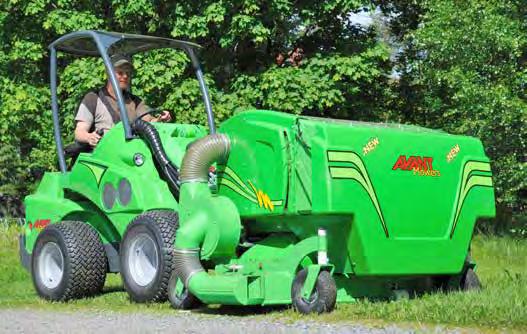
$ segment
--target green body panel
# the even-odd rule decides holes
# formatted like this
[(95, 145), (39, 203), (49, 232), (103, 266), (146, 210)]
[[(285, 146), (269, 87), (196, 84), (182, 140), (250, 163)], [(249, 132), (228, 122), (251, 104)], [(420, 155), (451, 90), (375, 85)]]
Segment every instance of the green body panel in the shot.
[[(338, 273), (352, 273), (359, 276), (378, 275), (402, 275), (459, 273), (466, 257), (474, 225), (478, 217), (494, 217), (494, 196), (489, 162), (479, 140), (470, 137), (449, 135), (443, 132), (411, 126), (375, 124), (301, 117), (272, 112), (250, 111), (228, 119), (219, 130), (232, 137), (233, 145), (223, 178), (219, 182), (219, 193), (230, 197), (237, 205), (246, 228), (253, 233), (291, 232), (302, 238), (315, 234), (319, 226), (328, 228), (329, 257)], [(230, 185), (234, 172), (241, 184), (253, 184), (273, 201), (283, 201), (284, 205), (268, 208), (248, 199)], [(393, 169), (404, 155), (400, 168)], [(409, 166), (403, 164), (415, 156)]]
[(180, 203), (186, 204), (181, 206), (179, 213), (179, 227), (176, 234), (175, 248), (188, 249), (201, 248), (201, 258), (207, 260), (214, 259), (218, 260), (229, 259), (235, 254), (235, 249), (239, 242), (241, 229), (239, 214), (235, 205), (227, 198), (223, 196), (213, 196), (207, 183), (185, 183), (181, 185), (180, 198)]
[[(413, 126), (376, 124), (311, 118), (269, 111), (247, 111), (236, 115), (221, 124), (219, 132), (226, 134), (231, 141), (229, 159), (218, 167), (217, 187), (203, 183), (182, 183), (178, 202), (158, 173), (147, 145), (140, 139), (125, 141), (122, 127), (118, 125), (106, 134), (92, 154), (81, 154), (69, 173), (46, 173), (36, 193), (27, 197), (26, 248), (31, 253), (36, 236), (43, 225), (69, 219), (86, 221), (97, 229), (105, 243), (119, 242), (130, 221), (140, 213), (154, 209), (170, 209), (179, 212), (180, 226), (176, 235), (175, 249), (198, 249), (207, 269), (192, 275), (186, 283), (191, 292), (206, 303), (263, 305), (291, 303), (291, 287), (298, 269), (309, 268), (308, 278), (302, 292), (307, 296), (313, 288), (318, 270), (330, 270), (337, 284), (337, 301), (351, 302), (360, 297), (390, 296), (394, 286), (411, 288), (417, 284), (416, 278), (444, 274), (458, 274), (463, 269), (476, 219), (495, 216), (494, 195), (489, 161), (479, 140)], [(179, 124), (156, 124), (164, 147), (171, 161), (179, 166), (189, 143), (207, 134), (202, 127)], [(127, 179), (133, 193), (128, 204), (119, 199), (119, 183)], [(109, 208), (103, 201), (105, 188), (118, 189), (113, 205)], [(328, 264), (318, 264), (318, 251), (327, 251)], [(144, 163), (139, 167), (133, 162), (136, 154), (144, 156)], [(318, 237), (318, 229), (324, 229), (327, 237)]]
[[(278, 234), (273, 234), (250, 248), (238, 259), (233, 259), (228, 263), (215, 266), (215, 271), (217, 276), (237, 277), (247, 284), (243, 285), (236, 284), (231, 287), (235, 302), (227, 300), (229, 304), (253, 305), (257, 304), (266, 305), (291, 303), (291, 288), (294, 277), (298, 269), (312, 264), (313, 260), (305, 256), (314, 255), (318, 248), (318, 238), (314, 236), (299, 241), (293, 234)], [(209, 303), (218, 302), (221, 298), (210, 292), (204, 301)], [(201, 298), (199, 286), (193, 289), (191, 280), (191, 291)]]
[[(36, 192), (25, 199), (26, 211), (26, 248), (31, 254), (35, 239), (41, 229), (28, 228), (38, 221), (56, 223), (66, 219), (86, 221), (97, 229), (104, 243), (119, 242), (131, 220), (142, 212), (155, 209), (164, 209), (179, 210), (178, 202), (174, 198), (165, 181), (160, 178), (151, 153), (146, 144), (141, 139), (124, 140), (122, 124), (118, 124), (105, 135), (92, 153), (81, 153), (71, 170), (65, 174), (55, 173), (46, 173)], [(168, 156), (176, 165), (180, 164), (188, 144), (196, 139), (206, 135), (205, 129), (199, 126), (180, 124), (154, 124), (159, 133)], [(131, 191), (130, 201), (124, 205), (119, 198), (119, 183), (124, 179), (129, 180)], [(106, 187), (115, 189), (114, 203), (110, 208), (104, 205), (102, 198)], [(144, 163), (137, 167), (134, 162), (134, 154), (142, 154)]]
[(73, 212), (83, 211), (81, 204), (65, 198), (64, 195), (64, 189), (68, 181), (67, 175), (56, 172), (49, 172), (44, 174), (42, 179), (35, 194), (30, 195), (25, 198), (26, 223), (24, 227), (24, 231), (26, 244), (26, 250), (31, 253), (39, 232), (48, 224), (57, 222), (63, 220), (64, 217)]
[(244, 217), (252, 217), (285, 214), (285, 205), (288, 186), (288, 173), (290, 157), (288, 132), (293, 120), (290, 115), (281, 113), (272, 113), (263, 112), (255, 120), (245, 117), (248, 113), (243, 113), (228, 120), (222, 124), (219, 131), (228, 134), (232, 141), (228, 167), (220, 169), (221, 187), (220, 193), (225, 194), (232, 199)]

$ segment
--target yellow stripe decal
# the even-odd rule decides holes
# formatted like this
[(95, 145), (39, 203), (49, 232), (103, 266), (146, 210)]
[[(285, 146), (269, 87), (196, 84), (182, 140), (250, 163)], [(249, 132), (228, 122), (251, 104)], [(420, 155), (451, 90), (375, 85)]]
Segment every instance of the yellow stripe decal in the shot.
[(275, 206), (281, 206), (284, 202), (281, 200), (271, 200), (268, 195), (261, 190), (259, 190), (253, 185), (251, 181), (247, 180), (250, 187), (250, 189), (233, 170), (228, 167), (226, 167), (220, 180), (220, 185), (225, 186), (241, 196), (245, 198), (253, 203), (257, 204), (259, 207), (264, 208), (270, 211), (274, 211)]
[[(461, 182), (461, 185), (456, 205), (456, 209), (453, 222), (452, 227), (450, 234), (450, 238), (452, 238), (460, 216), (460, 213), (466, 198), (471, 189), (477, 186), (489, 187), (493, 187), (490, 163), (486, 162), (474, 161), (469, 161), (464, 165)], [(475, 174), (472, 172), (477, 172), (481, 172), (488, 173), (488, 175), (481, 175)]]
[(329, 169), (331, 177), (335, 179), (347, 179), (354, 180), (360, 184), (367, 192), (372, 202), (381, 222), (386, 237), (389, 237), (387, 226), (383, 216), (382, 211), (373, 186), (363, 162), (359, 155), (354, 152), (348, 151), (328, 151), (328, 162), (344, 162), (353, 164), (353, 166), (347, 167), (336, 167), (330, 166)]

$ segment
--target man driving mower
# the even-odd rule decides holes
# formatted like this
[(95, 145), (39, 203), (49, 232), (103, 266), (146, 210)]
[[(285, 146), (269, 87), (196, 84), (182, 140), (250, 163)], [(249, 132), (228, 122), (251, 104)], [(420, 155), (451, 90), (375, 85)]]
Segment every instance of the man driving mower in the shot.
[[(78, 109), (76, 116), (75, 140), (80, 143), (88, 144), (92, 147), (96, 146), (103, 134), (120, 121), (116, 95), (110, 82), (111, 81), (107, 81), (106, 85), (97, 91), (91, 91), (85, 95)], [(115, 55), (111, 59), (119, 85), (125, 99), (128, 116), (131, 121), (148, 112), (150, 108), (138, 97), (130, 93), (130, 85), (133, 68), (130, 58), (124, 55)], [(167, 111), (163, 111), (157, 118), (150, 115), (145, 115), (142, 119), (152, 122), (167, 122), (171, 121), (171, 114)]]

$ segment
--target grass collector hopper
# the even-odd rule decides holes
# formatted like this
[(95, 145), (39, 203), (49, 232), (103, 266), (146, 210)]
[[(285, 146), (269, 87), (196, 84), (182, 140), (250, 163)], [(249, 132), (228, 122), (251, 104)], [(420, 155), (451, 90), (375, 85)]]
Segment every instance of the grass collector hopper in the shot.
[[(67, 300), (96, 294), (102, 290), (107, 272), (120, 272), (126, 289), (132, 300), (139, 302), (170, 300), (174, 308), (195, 308), (199, 303), (241, 305), (291, 304), (302, 313), (332, 311), (337, 302), (351, 302), (360, 297), (387, 298), (403, 290), (412, 293), (435, 287), (471, 288), (480, 286), (468, 253), (476, 220), (495, 215), (490, 164), (478, 139), (413, 126), (345, 121), (298, 116), (273, 111), (249, 110), (238, 114), (223, 122), (216, 131), (211, 104), (196, 53), (197, 45), (163, 38), (93, 31), (82, 31), (63, 36), (51, 44), (51, 85), (55, 135), (61, 171), (45, 174), (36, 192), (25, 199), (27, 224), (19, 242), (22, 262), (31, 271), (35, 288), (40, 297), (52, 300)], [(139, 119), (129, 121), (109, 57), (116, 53), (133, 54), (157, 48), (179, 48), (187, 53), (200, 83), (209, 129), (194, 124), (152, 124)], [(57, 51), (83, 56), (101, 56), (118, 99), (122, 121), (108, 132), (92, 152), (81, 153), (70, 169), (66, 166), (58, 117), (56, 55)]]

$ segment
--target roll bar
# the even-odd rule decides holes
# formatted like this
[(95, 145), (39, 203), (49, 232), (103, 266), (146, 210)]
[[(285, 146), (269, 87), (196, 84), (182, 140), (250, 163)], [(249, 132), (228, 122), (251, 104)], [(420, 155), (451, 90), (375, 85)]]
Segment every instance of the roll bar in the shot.
[(165, 48), (180, 49), (184, 50), (191, 60), (199, 85), (205, 107), (210, 134), (216, 133), (211, 101), (201, 66), (195, 52), (200, 46), (193, 43), (171, 39), (149, 36), (90, 30), (68, 33), (49, 44), (50, 54), (50, 75), (51, 97), (54, 137), (57, 149), (59, 166), (62, 173), (66, 173), (66, 165), (63, 148), (59, 118), (59, 111), (57, 93), (57, 51), (63, 52), (79, 56), (102, 57), (111, 84), (116, 95), (121, 120), (123, 124), (125, 139), (129, 140), (134, 138), (126, 110), (123, 94), (120, 89), (110, 57), (111, 54), (122, 53), (131, 56), (137, 53), (155, 49)]

